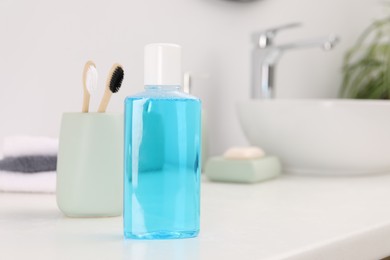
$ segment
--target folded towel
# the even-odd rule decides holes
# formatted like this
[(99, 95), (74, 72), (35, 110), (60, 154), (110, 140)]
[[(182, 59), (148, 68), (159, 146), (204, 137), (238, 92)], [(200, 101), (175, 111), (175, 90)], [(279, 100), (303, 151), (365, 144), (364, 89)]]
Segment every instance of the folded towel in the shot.
[(58, 152), (58, 139), (46, 137), (21, 136), (20, 136), (11, 136), (4, 138), (3, 147), (3, 158), (10, 157), (27, 156), (38, 155), (42, 155), (46, 156), (50, 155), (55, 156)]
[(50, 171), (56, 171), (57, 157), (55, 156), (22, 156), (20, 157), (7, 157), (0, 161), (0, 171), (20, 172), (23, 173), (32, 173)]
[(12, 172), (0, 171), (0, 191), (7, 192), (14, 192), (37, 193), (55, 193), (56, 187), (56, 172), (42, 172), (33, 174), (29, 174)]

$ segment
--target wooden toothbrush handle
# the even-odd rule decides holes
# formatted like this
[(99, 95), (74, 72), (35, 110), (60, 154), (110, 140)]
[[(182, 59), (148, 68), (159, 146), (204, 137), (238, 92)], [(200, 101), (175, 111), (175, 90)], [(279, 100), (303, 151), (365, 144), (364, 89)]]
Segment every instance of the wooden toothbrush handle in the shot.
[(112, 92), (106, 89), (106, 90), (99, 106), (98, 111), (99, 113), (103, 113), (105, 112), (111, 97), (112, 93)]
[(89, 91), (84, 91), (83, 99), (82, 112), (84, 113), (88, 113), (89, 111), (90, 95), (88, 92)]

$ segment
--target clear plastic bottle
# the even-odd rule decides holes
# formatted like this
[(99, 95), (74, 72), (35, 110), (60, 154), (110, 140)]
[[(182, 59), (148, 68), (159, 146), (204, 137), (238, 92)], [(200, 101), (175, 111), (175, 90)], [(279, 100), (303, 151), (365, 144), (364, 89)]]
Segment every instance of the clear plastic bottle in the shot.
[(125, 103), (124, 194), (124, 234), (126, 238), (143, 239), (156, 239), (187, 238), (197, 236), (199, 231), (200, 207), (201, 110), (201, 104), (200, 100), (183, 92), (180, 87), (181, 81), (181, 47), (173, 44), (150, 44), (145, 47), (145, 91), (136, 95), (126, 98)]

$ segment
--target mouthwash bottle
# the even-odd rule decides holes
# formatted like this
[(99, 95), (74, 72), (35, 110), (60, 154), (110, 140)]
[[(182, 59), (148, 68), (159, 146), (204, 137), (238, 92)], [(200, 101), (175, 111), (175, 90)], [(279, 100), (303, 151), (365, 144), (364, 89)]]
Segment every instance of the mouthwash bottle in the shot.
[(200, 100), (183, 92), (181, 88), (182, 77), (181, 68), (181, 47), (174, 44), (159, 44), (145, 45), (144, 76), (145, 86), (144, 92), (126, 98), (125, 103), (124, 191), (124, 238), (143, 239), (166, 239), (195, 237), (199, 233), (200, 215), (200, 175), (201, 167), (200, 163), (201, 153), (201, 104)]

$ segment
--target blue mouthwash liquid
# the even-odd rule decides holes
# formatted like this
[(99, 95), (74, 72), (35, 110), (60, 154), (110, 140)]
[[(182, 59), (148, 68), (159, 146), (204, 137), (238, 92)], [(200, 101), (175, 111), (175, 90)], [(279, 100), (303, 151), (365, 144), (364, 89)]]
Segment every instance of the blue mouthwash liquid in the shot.
[(155, 87), (153, 87), (139, 95), (126, 98), (125, 103), (124, 194), (124, 234), (126, 238), (145, 239), (162, 239), (195, 237), (199, 231), (200, 205), (200, 154), (201, 104), (199, 100), (180, 91)]

